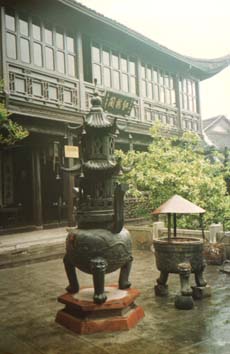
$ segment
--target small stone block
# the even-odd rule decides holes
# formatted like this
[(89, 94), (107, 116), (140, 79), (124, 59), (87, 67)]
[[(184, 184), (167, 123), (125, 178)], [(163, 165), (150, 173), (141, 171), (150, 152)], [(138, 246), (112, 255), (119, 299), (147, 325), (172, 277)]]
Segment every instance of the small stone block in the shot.
[(204, 299), (202, 298), (210, 297), (211, 295), (211, 287), (208, 285), (204, 286), (206, 287), (195, 287), (197, 286), (192, 287), (192, 295), (194, 299), (199, 300)]
[(189, 296), (177, 295), (175, 298), (175, 307), (178, 309), (185, 310), (189, 310), (193, 308), (194, 307), (194, 303), (192, 297), (193, 296)]

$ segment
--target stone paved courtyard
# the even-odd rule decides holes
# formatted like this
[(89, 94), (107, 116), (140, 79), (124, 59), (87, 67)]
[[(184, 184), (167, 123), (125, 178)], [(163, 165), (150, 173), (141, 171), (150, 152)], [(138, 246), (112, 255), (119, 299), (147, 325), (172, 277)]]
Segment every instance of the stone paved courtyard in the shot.
[[(82, 336), (72, 333), (54, 322), (56, 312), (63, 306), (56, 301), (57, 296), (63, 294), (67, 281), (61, 259), (54, 260), (7, 269), (0, 270), (0, 354), (109, 354), (113, 353), (120, 354), (128, 353), (137, 354), (174, 354), (179, 353), (196, 354), (230, 354), (230, 297), (229, 276), (219, 272), (218, 266), (208, 266), (206, 270), (206, 278), (212, 289), (212, 297), (201, 301), (196, 301), (194, 309), (189, 311), (175, 310), (174, 305), (174, 295), (179, 292), (179, 278), (175, 275), (171, 275), (169, 281), (170, 294), (168, 298), (155, 298), (153, 289), (158, 273), (155, 268), (153, 252), (147, 251), (135, 251), (131, 277), (132, 285), (141, 291), (141, 296), (137, 299), (136, 303), (142, 306), (145, 312), (145, 317), (135, 328), (130, 331)], [(82, 286), (92, 286), (91, 276), (81, 273), (79, 277)], [(118, 273), (107, 275), (106, 284), (117, 283)]]

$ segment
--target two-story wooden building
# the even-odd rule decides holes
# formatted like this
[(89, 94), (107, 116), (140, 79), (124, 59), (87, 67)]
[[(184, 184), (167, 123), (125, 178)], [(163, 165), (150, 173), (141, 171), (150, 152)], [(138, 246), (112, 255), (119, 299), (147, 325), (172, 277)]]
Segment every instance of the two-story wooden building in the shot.
[(179, 133), (186, 129), (202, 133), (200, 110), (199, 82), (214, 75), (227, 66), (229, 62), (229, 56), (213, 60), (200, 60), (183, 56), (104, 16), (72, 0), (1, 0), (0, 75), (4, 83), (0, 97), (12, 114), (12, 119), (23, 125), (30, 133), (28, 138), (12, 147), (0, 147), (0, 228), (4, 230), (10, 227), (22, 225), (31, 225), (40, 226), (61, 221), (66, 218), (66, 205), (68, 201), (68, 194), (65, 177), (60, 171), (60, 165), (68, 164), (69, 159), (65, 157), (64, 146), (78, 143), (74, 129), (81, 124), (83, 116), (88, 112), (96, 78), (99, 91), (105, 97), (104, 106), (111, 116), (116, 114), (121, 130), (117, 144), (118, 148), (129, 149), (130, 143), (135, 149), (144, 150), (150, 141), (149, 128), (154, 121), (158, 119), (170, 125), (173, 132)]

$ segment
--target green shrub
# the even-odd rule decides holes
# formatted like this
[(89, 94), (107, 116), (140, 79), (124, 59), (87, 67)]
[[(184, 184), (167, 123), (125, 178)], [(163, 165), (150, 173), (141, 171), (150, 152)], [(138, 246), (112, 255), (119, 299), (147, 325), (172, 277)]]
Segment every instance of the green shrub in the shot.
[(9, 120), (9, 115), (3, 103), (0, 103), (0, 145), (12, 145), (28, 136), (28, 131), (18, 124), (10, 119)]
[[(122, 158), (124, 166), (128, 166), (132, 165), (133, 169), (121, 178), (129, 185), (129, 193), (135, 197), (141, 196), (142, 191), (148, 191), (150, 198), (149, 209), (154, 210), (174, 195), (178, 194), (196, 204), (206, 210), (204, 221), (206, 226), (213, 222), (223, 222), (225, 218), (230, 217), (230, 199), (226, 192), (226, 186), (221, 159), (217, 159), (213, 162), (207, 159), (200, 138), (197, 134), (190, 132), (185, 132), (182, 137), (174, 136), (170, 136), (169, 132), (158, 123), (151, 130), (153, 140), (148, 148), (148, 152), (139, 152), (131, 151), (126, 154), (121, 151), (117, 151), (117, 155)], [(187, 227), (199, 228), (199, 222), (197, 217), (183, 216), (178, 219), (178, 226)]]

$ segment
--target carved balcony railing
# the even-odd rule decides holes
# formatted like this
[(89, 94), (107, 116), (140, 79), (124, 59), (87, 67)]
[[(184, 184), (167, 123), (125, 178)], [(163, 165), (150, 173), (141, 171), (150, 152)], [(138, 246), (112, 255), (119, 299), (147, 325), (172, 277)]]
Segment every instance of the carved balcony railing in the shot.
[(153, 123), (157, 121), (161, 121), (163, 124), (167, 124), (176, 129), (179, 127), (178, 120), (178, 113), (177, 108), (171, 107), (166, 107), (158, 105), (155, 105), (152, 103), (145, 101), (144, 104), (144, 118), (145, 122), (149, 123)]
[(46, 106), (74, 110), (79, 108), (79, 86), (77, 80), (70, 80), (44, 74), (34, 70), (29, 70), (17, 65), (8, 65), (8, 71), (9, 81), (8, 90), (10, 97), (15, 99), (37, 104), (42, 104)]
[[(45, 107), (63, 108), (64, 110), (75, 111), (80, 109), (79, 98), (79, 83), (77, 79), (72, 79), (55, 76), (35, 70), (26, 68), (17, 64), (8, 64), (8, 86), (6, 90), (11, 98), (22, 101), (41, 105)], [(134, 101), (133, 107), (129, 117), (119, 118), (126, 120), (146, 123), (150, 125), (159, 120), (164, 124), (168, 124), (174, 129), (179, 129), (180, 127), (177, 108), (175, 107), (161, 105), (137, 97)], [(188, 130), (197, 132), (201, 132), (200, 118), (199, 114), (190, 112), (182, 111), (181, 115), (182, 127), (183, 130)], [(94, 91), (94, 85), (84, 82), (85, 100), (83, 110), (89, 111), (90, 107), (90, 101)], [(99, 91), (102, 96), (105, 94), (105, 89), (99, 88)], [(141, 115), (141, 104), (143, 107), (143, 118)]]
[(196, 113), (192, 113), (184, 111), (182, 111), (182, 128), (183, 130), (187, 130), (199, 133), (201, 133), (201, 120), (200, 115)]

